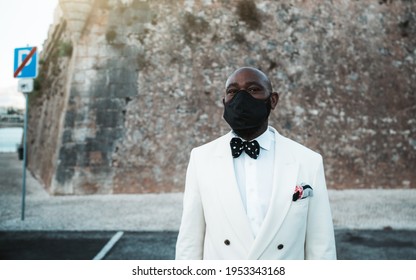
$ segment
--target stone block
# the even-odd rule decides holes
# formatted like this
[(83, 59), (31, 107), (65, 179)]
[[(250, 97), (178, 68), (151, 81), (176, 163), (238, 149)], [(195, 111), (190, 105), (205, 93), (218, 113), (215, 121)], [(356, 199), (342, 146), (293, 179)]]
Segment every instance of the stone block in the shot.
[[(60, 185), (63, 186), (69, 183), (70, 184), (74, 176), (75, 172), (74, 168), (70, 168), (65, 166), (58, 165), (57, 169), (55, 173), (55, 178)], [(58, 189), (56, 189), (52, 190), (54, 194), (68, 194), (67, 191), (64, 190), (60, 188)], [(71, 194), (73, 193), (68, 193)]]
[(134, 97), (138, 95), (137, 84), (135, 83), (136, 84), (129, 83), (131, 84), (111, 84), (109, 87), (109, 93), (110, 97), (115, 98), (121, 98)]
[(93, 104), (92, 103), (92, 108), (93, 108), (100, 111), (111, 110), (115, 110), (120, 111), (124, 108), (126, 103), (124, 100), (125, 99), (117, 98), (97, 98)]
[(75, 111), (68, 111), (63, 113), (65, 113), (64, 127), (66, 128), (70, 128), (74, 127), (75, 117), (76, 114)]
[(123, 119), (122, 115), (120, 111), (107, 110), (101, 111), (102, 110), (97, 110), (96, 115), (96, 122), (98, 127), (101, 128), (115, 128), (123, 125)]
[(64, 144), (66, 145), (62, 145), (59, 151), (59, 157), (58, 155), (59, 162), (58, 166), (65, 167), (72, 167), (76, 166), (78, 150), (79, 147), (77, 145), (69, 144)]
[(94, 166), (95, 165), (101, 165), (103, 162), (103, 158), (102, 154), (104, 154), (100, 151), (91, 151), (93, 152), (89, 152), (89, 161), (90, 165)]
[(72, 135), (72, 130), (70, 129), (65, 129), (63, 133), (62, 140), (62, 144), (72, 143), (73, 142)]

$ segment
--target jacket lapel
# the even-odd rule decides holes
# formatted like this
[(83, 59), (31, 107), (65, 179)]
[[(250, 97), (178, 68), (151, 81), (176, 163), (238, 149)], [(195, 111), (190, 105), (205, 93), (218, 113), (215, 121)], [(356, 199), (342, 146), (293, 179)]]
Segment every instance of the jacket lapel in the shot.
[(289, 149), (285, 146), (285, 142), (282, 136), (275, 130), (272, 128), (275, 134), (275, 160), (273, 182), (273, 188), (272, 195), (268, 210), (259, 232), (255, 240), (248, 257), (250, 259), (258, 259), (264, 251), (280, 228), (289, 209), (295, 185), (296, 185), (298, 170), (298, 163), (294, 159)]
[(245, 250), (248, 255), (254, 241), (254, 237), (242, 202), (237, 183), (234, 170), (234, 165), (232, 156), (230, 150), (229, 141), (232, 139), (229, 133), (222, 138), (222, 142), (218, 146), (215, 155), (215, 167), (217, 171), (216, 177), (218, 178), (218, 182), (221, 182), (216, 188), (218, 192), (219, 198), (223, 211), (233, 230), (236, 238), (240, 239), (241, 243), (245, 246)]

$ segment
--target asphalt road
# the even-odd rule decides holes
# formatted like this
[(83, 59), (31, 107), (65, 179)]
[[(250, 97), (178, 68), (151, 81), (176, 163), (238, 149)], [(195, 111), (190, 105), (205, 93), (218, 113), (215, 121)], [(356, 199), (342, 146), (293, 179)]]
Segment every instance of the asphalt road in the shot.
[[(0, 259), (6, 260), (93, 260), (116, 233), (112, 231), (91, 231), (83, 232), (61, 231), (2, 231), (0, 235)], [(338, 260), (416, 260), (416, 231), (406, 230), (352, 230), (344, 229), (335, 231)], [(114, 245), (103, 258), (109, 260), (167, 260), (174, 259), (177, 231), (148, 231), (146, 232), (124, 232), (122, 236)]]

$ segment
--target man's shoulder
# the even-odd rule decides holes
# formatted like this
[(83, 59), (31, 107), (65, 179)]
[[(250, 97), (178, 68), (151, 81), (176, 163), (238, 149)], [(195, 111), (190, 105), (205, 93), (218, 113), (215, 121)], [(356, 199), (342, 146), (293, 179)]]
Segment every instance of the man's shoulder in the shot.
[(216, 150), (217, 150), (220, 145), (224, 145), (229, 137), (229, 133), (226, 134), (221, 136), (211, 141), (201, 145), (194, 148), (193, 147), (193, 152), (195, 153), (199, 153), (212, 152)]

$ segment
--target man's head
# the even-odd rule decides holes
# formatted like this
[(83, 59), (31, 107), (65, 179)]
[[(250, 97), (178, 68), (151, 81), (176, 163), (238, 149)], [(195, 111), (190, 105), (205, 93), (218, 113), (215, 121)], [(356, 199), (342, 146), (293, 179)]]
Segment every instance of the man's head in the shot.
[(244, 89), (252, 94), (252, 96), (256, 98), (263, 99), (267, 98), (272, 92), (272, 87), (270, 81), (266, 75), (258, 69), (250, 67), (242, 67), (233, 72), (228, 78), (225, 85), (225, 95), (224, 97), (226, 102), (232, 98), (234, 93), (239, 90)]
[(247, 67), (243, 67), (238, 69), (229, 76), (226, 82), (224, 99), (223, 100), (225, 108), (224, 114), (224, 118), (238, 135), (248, 140), (252, 139), (260, 135), (267, 129), (269, 112), (276, 107), (279, 97), (277, 93), (273, 92), (270, 80), (263, 72), (255, 68)]

